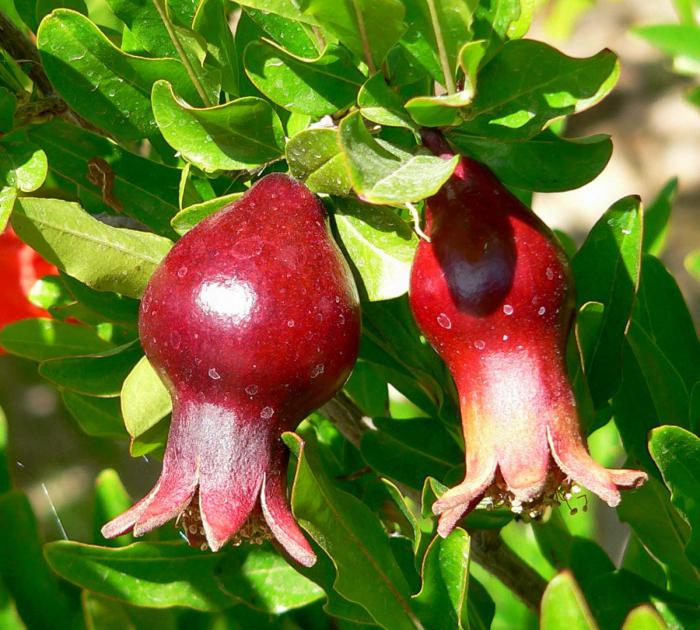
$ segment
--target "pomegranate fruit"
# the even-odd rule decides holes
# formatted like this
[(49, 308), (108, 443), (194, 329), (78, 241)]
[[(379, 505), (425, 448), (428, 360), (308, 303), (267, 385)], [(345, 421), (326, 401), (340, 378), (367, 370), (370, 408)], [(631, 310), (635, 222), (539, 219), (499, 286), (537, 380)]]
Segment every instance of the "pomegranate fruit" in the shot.
[[(507, 506), (515, 513), (537, 518), (546, 505), (559, 503), (582, 485), (613, 506), (620, 502), (619, 487), (636, 487), (645, 481), (645, 473), (633, 470), (607, 470), (591, 459), (580, 431), (575, 399), (566, 372), (565, 347), (574, 312), (572, 279), (567, 260), (548, 228), (524, 205), (506, 189), (485, 166), (463, 156), (450, 180), (426, 204), (426, 232), (430, 239), (419, 244), (412, 268), (409, 293), (412, 312), (421, 331), (448, 365), (459, 393), (466, 457), (466, 475), (464, 481), (441, 496), (432, 507), (440, 517), (438, 532), (444, 536), (482, 499), (490, 506)], [(436, 154), (452, 157), (443, 138), (427, 133), (424, 141)]]
[(142, 299), (139, 324), (141, 342), (148, 357), (173, 396), (173, 415), (160, 478), (150, 494), (102, 528), (107, 539), (132, 530), (137, 537), (179, 515), (192, 545), (206, 543), (215, 551), (233, 537), (258, 540), (271, 534), (295, 560), (310, 567), (316, 558), (293, 518), (286, 497), (287, 452), (279, 437), (328, 399), (344, 384), (357, 358), (360, 333), (359, 299), (350, 270), (328, 231), (324, 206), (305, 186), (283, 174), (270, 174), (256, 183), (239, 201), (201, 222), (176, 243), (152, 277)]
[[(45, 260), (35, 251), (18, 238), (10, 226), (0, 236), (0, 294), (2, 298), (0, 302), (0, 328), (14, 321), (32, 317), (50, 317), (49, 313), (28, 301), (27, 296), (37, 280), (47, 275), (58, 273), (56, 267)], [(4, 352), (0, 347), (0, 354)]]

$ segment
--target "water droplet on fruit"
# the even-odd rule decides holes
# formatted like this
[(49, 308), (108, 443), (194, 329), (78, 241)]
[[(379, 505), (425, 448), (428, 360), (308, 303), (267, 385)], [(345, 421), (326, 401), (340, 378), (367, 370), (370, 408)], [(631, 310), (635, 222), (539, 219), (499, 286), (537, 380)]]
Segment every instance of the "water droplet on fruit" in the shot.
[(505, 304), (503, 307), (503, 311), (505, 315), (509, 316), (513, 314), (514, 310), (513, 306), (509, 305), (510, 304)]
[(179, 268), (177, 272), (177, 276), (180, 278), (184, 278), (187, 274), (188, 270), (187, 266), (183, 266)]
[(260, 417), (264, 419), (268, 419), (272, 417), (274, 414), (274, 409), (271, 407), (267, 406), (262, 409), (260, 413)]
[(325, 369), (325, 368), (324, 364), (318, 364), (316, 365), (315, 365), (311, 372), (311, 378), (313, 379), (324, 373)]
[(293, 319), (291, 319), (287, 321), (287, 325), (290, 329), (291, 328), (295, 326), (295, 323)]
[(440, 313), (437, 319), (437, 323), (443, 328), (447, 330), (451, 329), (452, 323), (449, 317), (444, 313)]
[(507, 335), (503, 335), (502, 338), (503, 341), (507, 341), (509, 338), (509, 336)]
[(485, 348), (486, 344), (483, 340), (478, 340), (474, 342), (474, 346), (479, 350), (483, 350)]
[(245, 392), (250, 396), (254, 396), (258, 391), (258, 386), (254, 384), (250, 385), (245, 388)]
[(547, 279), (551, 280), (554, 279), (554, 271), (549, 267), (547, 267), (545, 272)]
[(208, 376), (214, 380), (219, 380), (221, 377), (215, 368), (211, 367), (208, 371)]
[(546, 313), (546, 308), (543, 306), (538, 309), (538, 315), (542, 316), (543, 315)]

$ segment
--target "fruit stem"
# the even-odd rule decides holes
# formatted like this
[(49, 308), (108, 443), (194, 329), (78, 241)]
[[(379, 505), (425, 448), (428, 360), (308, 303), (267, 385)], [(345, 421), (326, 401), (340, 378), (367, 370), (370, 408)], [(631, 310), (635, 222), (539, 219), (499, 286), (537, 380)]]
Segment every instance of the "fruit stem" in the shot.
[(454, 156), (454, 152), (440, 130), (433, 128), (422, 127), (420, 132), (422, 143), (436, 155), (449, 159)]

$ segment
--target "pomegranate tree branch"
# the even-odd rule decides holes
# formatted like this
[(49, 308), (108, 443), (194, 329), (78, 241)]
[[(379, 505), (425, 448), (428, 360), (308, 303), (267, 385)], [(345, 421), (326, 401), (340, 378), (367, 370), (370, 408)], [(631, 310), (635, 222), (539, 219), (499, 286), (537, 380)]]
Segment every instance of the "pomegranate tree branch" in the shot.
[[(546, 585), (545, 581), (538, 573), (507, 546), (497, 530), (477, 530), (471, 532), (471, 558), (511, 590), (529, 608), (537, 612)], [(319, 410), (324, 415), (335, 424), (342, 435), (351, 443), (358, 447), (363, 433), (371, 428), (371, 421), (342, 390)], [(414, 497), (419, 501), (419, 497)]]

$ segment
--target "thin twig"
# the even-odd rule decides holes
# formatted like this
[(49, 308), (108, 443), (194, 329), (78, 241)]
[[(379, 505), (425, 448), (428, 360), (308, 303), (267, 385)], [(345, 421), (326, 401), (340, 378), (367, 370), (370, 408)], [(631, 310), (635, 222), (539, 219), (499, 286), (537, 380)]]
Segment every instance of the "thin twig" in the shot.
[(375, 74), (376, 68), (373, 61), (370, 44), (368, 38), (364, 18), (357, 0), (352, 0), (352, 2), (355, 12), (358, 25), (358, 30), (360, 37), (366, 64), (367, 64), (370, 75)]
[[(510, 589), (529, 608), (537, 612), (547, 582), (529, 565), (525, 562), (506, 545), (497, 530), (476, 530), (471, 532), (471, 558)], [(356, 446), (360, 443), (362, 434), (372, 427), (371, 419), (366, 416), (345, 393), (341, 392), (334, 398), (321, 408), (320, 412), (331, 420), (346, 439)]]
[(166, 30), (182, 62), (184, 67), (203, 103), (207, 107), (213, 106), (191, 63), (183, 47), (167, 14), (165, 7), (161, 4), (161, 0), (153, 0), (153, 3), (160, 16)]

